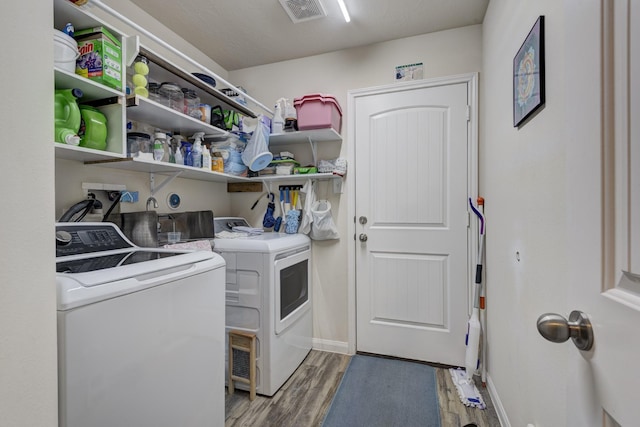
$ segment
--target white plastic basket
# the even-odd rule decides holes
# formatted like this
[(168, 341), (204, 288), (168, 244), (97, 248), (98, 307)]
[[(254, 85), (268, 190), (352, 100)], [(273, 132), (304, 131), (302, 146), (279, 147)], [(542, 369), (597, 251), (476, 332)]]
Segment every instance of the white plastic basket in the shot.
[(63, 32), (54, 29), (54, 65), (60, 69), (73, 73), (75, 72), (76, 60), (79, 55), (77, 41)]

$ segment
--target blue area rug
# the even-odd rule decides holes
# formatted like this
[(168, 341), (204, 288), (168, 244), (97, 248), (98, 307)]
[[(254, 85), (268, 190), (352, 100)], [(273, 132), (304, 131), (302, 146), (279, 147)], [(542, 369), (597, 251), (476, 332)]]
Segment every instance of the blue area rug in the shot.
[(356, 355), (352, 357), (323, 422), (323, 427), (392, 427), (396, 426), (419, 427), (440, 427), (440, 420), (435, 371), (433, 367), (413, 362), (362, 355)]

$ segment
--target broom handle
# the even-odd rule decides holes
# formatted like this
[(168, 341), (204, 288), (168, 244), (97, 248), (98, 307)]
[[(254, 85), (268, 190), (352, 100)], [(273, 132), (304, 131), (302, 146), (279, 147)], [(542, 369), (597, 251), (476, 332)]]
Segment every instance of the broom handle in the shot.
[[(482, 335), (481, 336), (482, 343), (481, 354), (481, 379), (483, 387), (486, 387), (486, 377), (487, 373), (486, 360), (487, 340), (486, 319), (486, 309), (485, 311), (486, 304), (485, 287), (480, 290), (479, 306), (480, 304), (480, 319)], [(484, 219), (484, 198), (478, 196), (477, 201), (478, 208)], [(480, 261), (482, 263), (482, 256), (484, 256), (484, 239), (485, 231), (483, 228), (481, 236)]]

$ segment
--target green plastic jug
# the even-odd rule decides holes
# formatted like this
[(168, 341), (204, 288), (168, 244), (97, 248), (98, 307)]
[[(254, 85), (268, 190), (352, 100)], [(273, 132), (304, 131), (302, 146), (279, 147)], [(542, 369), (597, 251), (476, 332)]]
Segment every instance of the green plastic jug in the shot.
[(92, 107), (84, 105), (79, 106), (81, 117), (81, 122), (78, 134), (80, 137), (80, 141), (79, 146), (99, 150), (105, 150), (107, 146), (107, 121), (105, 115), (98, 110)]
[(55, 99), (54, 103), (55, 113), (55, 141), (61, 143), (72, 145), (77, 145), (81, 142), (78, 133), (81, 122), (81, 116), (79, 107), (76, 100), (84, 95), (80, 89), (74, 88), (72, 89), (61, 89), (55, 91)]

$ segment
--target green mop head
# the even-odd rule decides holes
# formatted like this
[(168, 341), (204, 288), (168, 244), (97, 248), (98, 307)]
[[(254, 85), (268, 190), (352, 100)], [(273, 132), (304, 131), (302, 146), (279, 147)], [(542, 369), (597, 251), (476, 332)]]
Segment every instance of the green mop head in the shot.
[(462, 403), (466, 406), (471, 407), (475, 407), (481, 409), (486, 409), (485, 403), (479, 391), (473, 382), (473, 380), (468, 378), (464, 369), (459, 369), (450, 368), (449, 370), (454, 384)]

